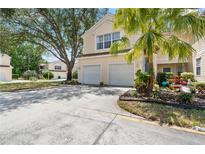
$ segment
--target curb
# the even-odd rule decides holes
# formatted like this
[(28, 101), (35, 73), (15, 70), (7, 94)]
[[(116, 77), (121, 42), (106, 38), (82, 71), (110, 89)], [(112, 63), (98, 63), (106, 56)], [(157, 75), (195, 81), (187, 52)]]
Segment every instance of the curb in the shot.
[[(198, 131), (191, 129), (182, 127), (174, 126), (163, 125), (160, 127), (169, 128), (182, 131), (195, 134), (201, 135), (205, 135), (205, 132)], [(159, 123), (153, 121), (149, 121), (145, 119), (142, 119), (134, 117), (129, 117), (121, 115), (118, 115), (118, 117), (124, 119), (136, 122), (140, 122), (150, 124), (157, 126), (160, 126)]]

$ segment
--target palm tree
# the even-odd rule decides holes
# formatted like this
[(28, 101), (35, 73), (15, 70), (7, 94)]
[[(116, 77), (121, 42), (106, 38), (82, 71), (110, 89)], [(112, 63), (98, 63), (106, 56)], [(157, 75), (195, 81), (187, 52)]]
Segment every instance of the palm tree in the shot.
[(177, 57), (180, 60), (184, 60), (192, 56), (192, 53), (194, 50), (190, 44), (182, 40), (183, 36), (191, 36), (194, 41), (198, 40), (205, 36), (205, 18), (199, 15), (199, 12), (195, 9), (133, 9), (118, 9), (116, 12), (114, 22), (114, 28), (120, 28), (124, 29), (126, 35), (112, 45), (110, 51), (111, 54), (117, 54), (121, 51), (129, 46), (129, 41), (128, 36), (135, 34), (139, 34), (140, 38), (135, 42), (131, 49), (126, 55), (126, 60), (129, 62), (143, 55), (148, 58), (149, 70), (150, 78), (149, 79), (147, 91), (149, 93), (152, 91), (154, 82), (154, 73), (153, 58), (153, 54), (168, 54), (170, 59)]

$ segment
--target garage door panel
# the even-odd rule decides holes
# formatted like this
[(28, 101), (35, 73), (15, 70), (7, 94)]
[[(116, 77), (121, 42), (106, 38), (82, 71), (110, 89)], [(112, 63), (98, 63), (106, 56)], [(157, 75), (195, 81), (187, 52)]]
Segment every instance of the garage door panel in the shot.
[(87, 65), (83, 66), (83, 83), (86, 84), (94, 84), (96, 85), (100, 83), (100, 65)]
[(127, 86), (132, 86), (134, 81), (134, 65), (132, 64), (128, 65), (130, 64), (110, 64), (109, 67), (109, 83), (110, 85)]

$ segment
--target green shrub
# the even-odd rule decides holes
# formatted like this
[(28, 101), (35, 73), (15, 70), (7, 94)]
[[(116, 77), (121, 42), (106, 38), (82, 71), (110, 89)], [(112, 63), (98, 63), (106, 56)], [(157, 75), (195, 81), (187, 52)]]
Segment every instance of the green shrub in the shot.
[(173, 73), (169, 72), (161, 72), (157, 73), (157, 81), (160, 86), (163, 81), (167, 81), (169, 79), (173, 76)]
[(71, 81), (66, 81), (66, 84), (73, 85), (78, 85), (80, 83), (76, 80), (69, 80)]
[(140, 70), (138, 70), (135, 75), (136, 75), (135, 84), (136, 85), (134, 85), (137, 91), (137, 92), (142, 93), (146, 91), (148, 83), (149, 75), (148, 73), (144, 73)]
[(189, 79), (193, 82), (195, 81), (194, 76), (195, 75), (191, 72), (184, 72), (180, 74), (181, 80), (188, 82), (188, 78)]
[(162, 95), (160, 91), (153, 91), (152, 93), (152, 97), (156, 99), (161, 99), (162, 96), (160, 95)]
[(178, 97), (178, 101), (182, 103), (192, 103), (193, 95), (190, 93), (181, 93)]
[(27, 70), (27, 71), (23, 73), (23, 78), (27, 80), (28, 80), (32, 77), (36, 77), (37, 79), (38, 76), (35, 70)]
[(176, 101), (179, 95), (179, 93), (172, 92), (166, 91), (162, 91), (161, 89), (161, 94), (159, 96), (161, 100), (168, 101)]
[(138, 91), (131, 91), (130, 93), (131, 97), (138, 97), (140, 95), (136, 92)]
[(195, 87), (198, 91), (202, 91), (205, 90), (205, 82), (197, 82), (193, 84), (195, 85)]
[(78, 79), (78, 71), (77, 70), (72, 73), (72, 78), (74, 79)]
[(12, 74), (12, 79), (18, 79), (19, 77), (19, 75), (17, 74)]
[(43, 73), (43, 77), (46, 79), (50, 79), (54, 78), (54, 74), (52, 72), (48, 71), (44, 72)]
[(39, 74), (38, 77), (38, 79), (45, 79), (43, 76), (43, 74)]
[(37, 81), (39, 79), (36, 77), (29, 77), (29, 80), (33, 81)]

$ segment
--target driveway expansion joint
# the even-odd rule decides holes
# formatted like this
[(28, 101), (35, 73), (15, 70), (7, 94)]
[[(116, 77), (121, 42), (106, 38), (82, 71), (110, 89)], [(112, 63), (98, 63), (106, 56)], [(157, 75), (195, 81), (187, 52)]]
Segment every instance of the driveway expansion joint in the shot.
[(116, 118), (118, 114), (117, 113), (111, 121), (110, 121), (106, 127), (102, 132), (97, 138), (93, 144), (94, 145), (96, 145), (101, 138), (108, 129), (112, 123)]

